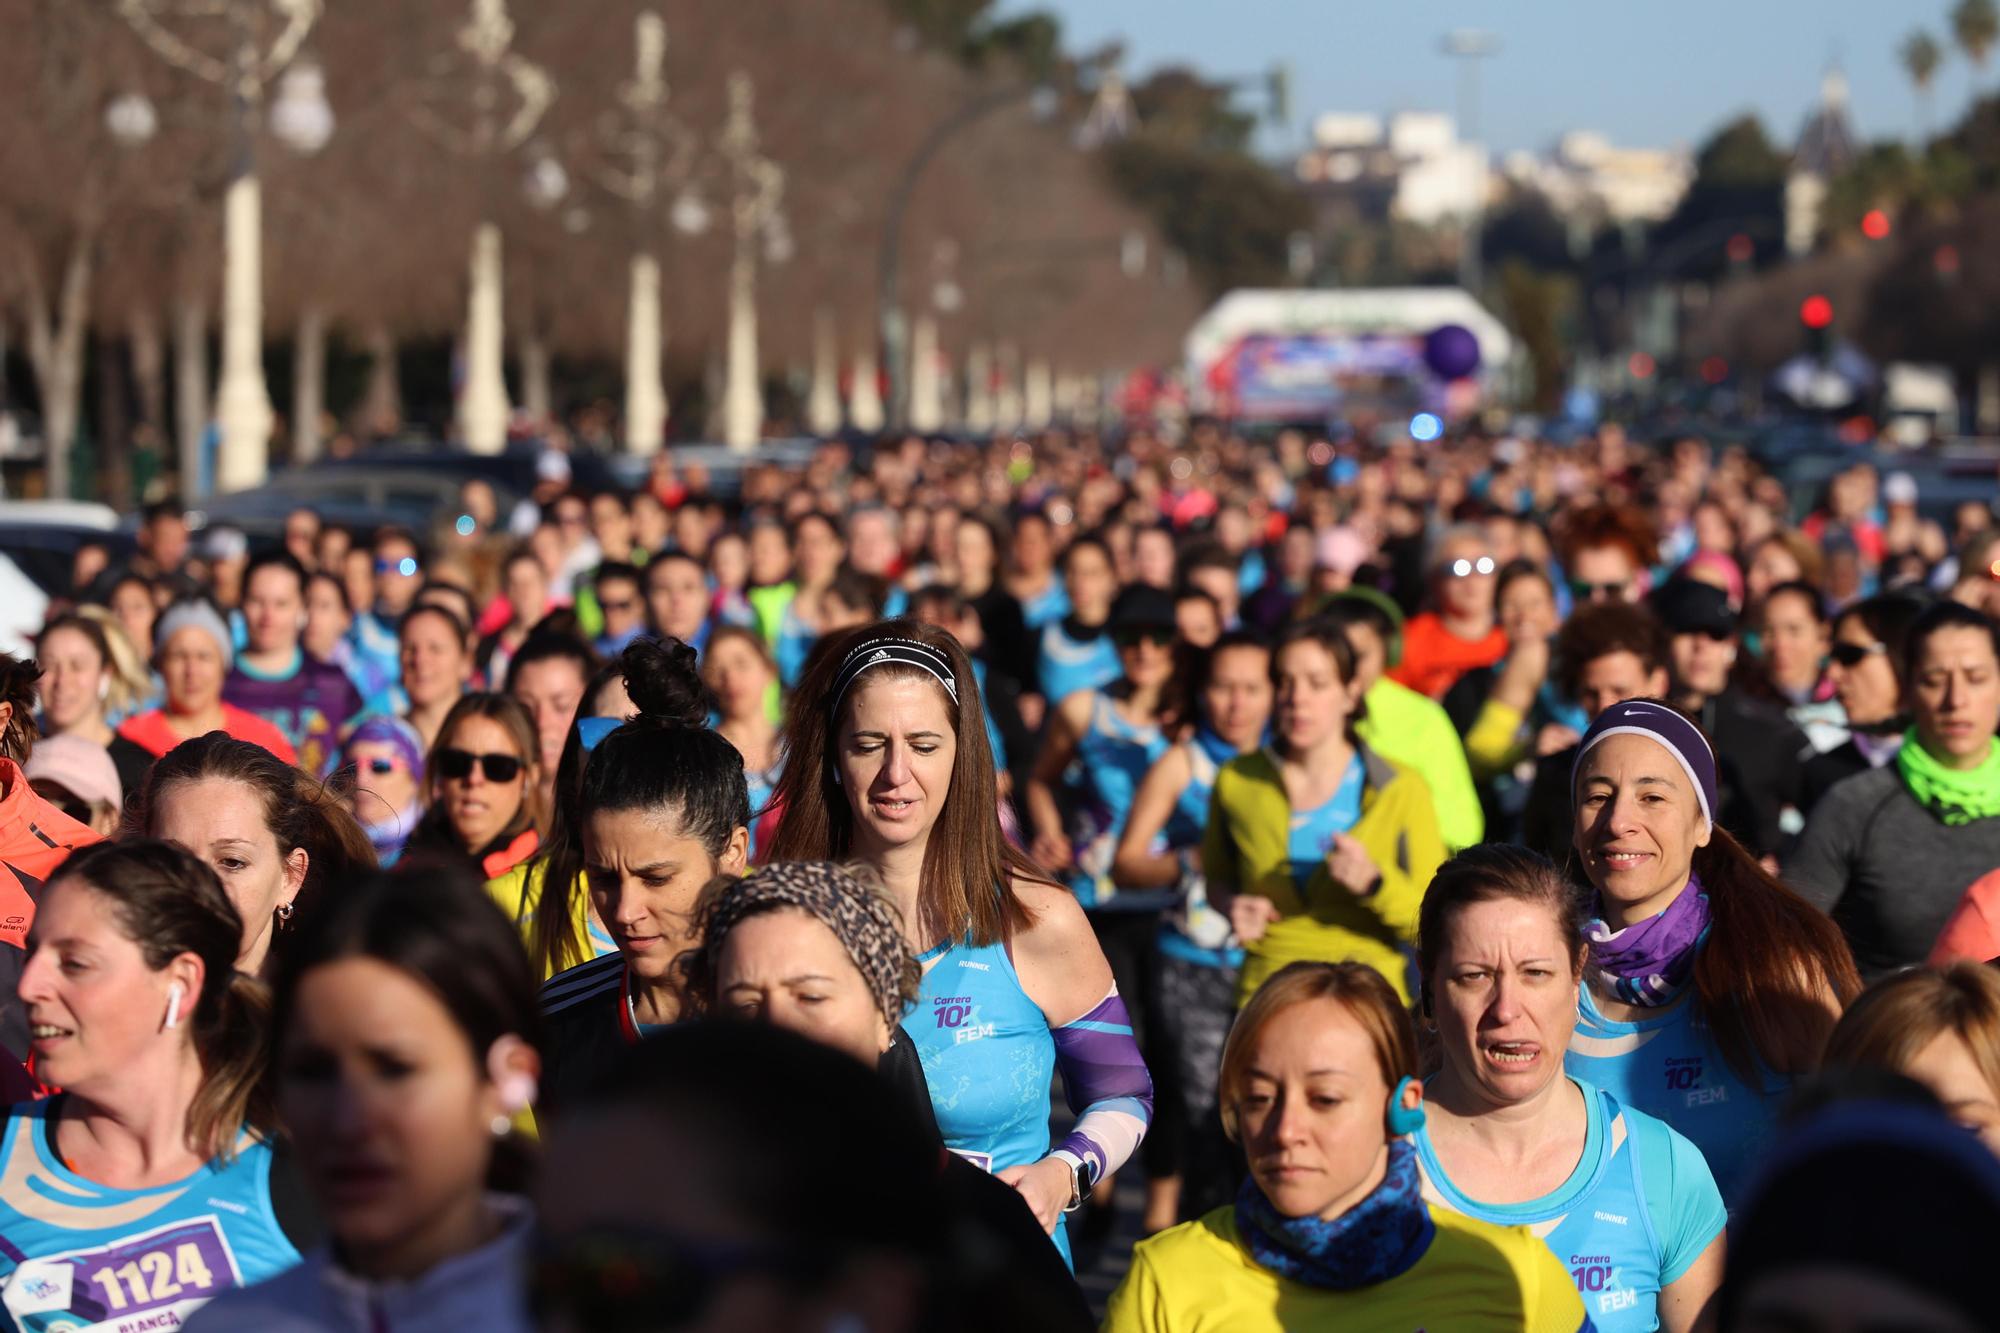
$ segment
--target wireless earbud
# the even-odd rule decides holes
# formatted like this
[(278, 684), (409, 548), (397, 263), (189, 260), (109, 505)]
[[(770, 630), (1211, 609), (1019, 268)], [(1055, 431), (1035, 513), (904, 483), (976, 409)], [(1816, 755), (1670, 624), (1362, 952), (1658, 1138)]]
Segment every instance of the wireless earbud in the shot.
[(1421, 1102), (1415, 1107), (1404, 1106), (1403, 1101), (1404, 1091), (1417, 1081), (1405, 1075), (1397, 1084), (1389, 1099), (1386, 1114), (1387, 1126), (1392, 1135), (1399, 1137), (1415, 1133), (1423, 1128), (1426, 1122), (1426, 1114)]
[(111, 690), (111, 681), (107, 678), (100, 678), (99, 685), (97, 691), (97, 696), (100, 702), (107, 700)]
[(181, 983), (175, 981), (169, 985), (166, 1009), (163, 1024), (165, 1031), (177, 1028), (180, 1018), (179, 1011), (181, 1003), (185, 995), (185, 989)]

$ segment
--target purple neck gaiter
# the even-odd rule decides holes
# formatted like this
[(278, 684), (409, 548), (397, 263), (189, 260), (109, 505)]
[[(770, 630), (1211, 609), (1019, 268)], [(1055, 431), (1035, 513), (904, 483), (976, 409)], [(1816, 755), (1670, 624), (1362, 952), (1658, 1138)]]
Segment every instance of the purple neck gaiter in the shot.
[(1586, 923), (1583, 932), (1589, 946), (1589, 964), (1596, 978), (1609, 987), (1621, 1002), (1650, 1007), (1666, 1005), (1676, 998), (1691, 976), (1698, 945), (1710, 922), (1709, 902), (1697, 878), (1691, 874), (1686, 886), (1661, 914), (1613, 932), (1603, 918), (1601, 894), (1596, 904), (1598, 915)]

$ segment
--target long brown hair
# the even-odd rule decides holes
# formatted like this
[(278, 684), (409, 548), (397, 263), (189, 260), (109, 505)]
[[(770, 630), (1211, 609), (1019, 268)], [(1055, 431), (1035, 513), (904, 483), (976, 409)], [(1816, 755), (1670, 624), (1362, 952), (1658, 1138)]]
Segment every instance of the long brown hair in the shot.
[(832, 716), (833, 688), (843, 662), (855, 646), (878, 637), (915, 639), (948, 658), (957, 694), (956, 704), (935, 677), (924, 671), (892, 662), (870, 669), (867, 682), (908, 679), (927, 681), (945, 708), (957, 739), (951, 786), (925, 848), (918, 927), (926, 937), (943, 940), (966, 935), (979, 947), (1006, 940), (1033, 919), (1011, 887), (1016, 878), (1052, 883), (1046, 873), (1006, 841), (999, 823), (997, 777), (986, 735), (979, 691), (967, 653), (952, 634), (912, 619), (897, 618), (832, 634), (819, 642), (794, 695), (783, 739), (785, 766), (771, 803), (782, 815), (764, 858), (770, 862), (853, 860), (854, 820), (845, 795), (835, 781), (835, 741), (856, 693), (850, 690), (839, 717)]
[(1708, 845), (1695, 851), (1692, 865), (1708, 897), (1712, 924), (1706, 944), (1698, 951), (1693, 973), (1697, 1003), (1719, 1053), (1748, 1084), (1763, 1085), (1759, 1067), (1786, 1074), (1811, 1072), (1837, 1019), (1826, 1003), (1830, 996), (1841, 1009), (1861, 990), (1860, 978), (1844, 934), (1829, 918), (1768, 872), (1726, 829), (1716, 825)]
[[(327, 783), (283, 762), (261, 746), (215, 731), (179, 744), (151, 766), (143, 788), (126, 803), (124, 814), (125, 837), (158, 837), (155, 824), (162, 795), (175, 785), (210, 780), (232, 782), (248, 788), (257, 798), (264, 825), (273, 836), (280, 858), (301, 847), (307, 852), (307, 873), (293, 904), (293, 926), (303, 926), (334, 891), (377, 869), (377, 857), (367, 835)], [(273, 932), (273, 953), (282, 952), (288, 933)]]
[(203, 1078), (188, 1106), (186, 1121), (187, 1142), (205, 1156), (230, 1160), (245, 1127), (268, 1138), (275, 1122), (267, 1076), (272, 1034), (270, 995), (262, 982), (234, 968), (243, 932), (242, 920), (210, 868), (184, 849), (162, 841), (144, 839), (94, 844), (70, 856), (53, 878), (79, 880), (111, 903), (121, 931), (138, 946), (146, 966), (158, 972), (182, 954), (194, 954), (204, 965), (204, 978), (188, 1024)]
[[(425, 802), (427, 810), (418, 828), (445, 829), (447, 824), (440, 796), (442, 779), (439, 757), (442, 750), (449, 747), (456, 727), (468, 717), (489, 718), (507, 732), (525, 771), (521, 809), (500, 836), (511, 839), (531, 826), (540, 834), (547, 830), (547, 818), (536, 777), (541, 753), (535, 725), (524, 706), (510, 695), (488, 692), (469, 692), (459, 699), (445, 717), (425, 760)], [(450, 834), (450, 840), (456, 843), (456, 834)]]

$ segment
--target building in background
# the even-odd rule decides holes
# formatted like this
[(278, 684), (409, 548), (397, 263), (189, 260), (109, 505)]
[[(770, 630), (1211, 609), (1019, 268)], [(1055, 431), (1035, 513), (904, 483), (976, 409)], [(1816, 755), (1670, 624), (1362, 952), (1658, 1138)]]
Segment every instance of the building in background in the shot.
[(1562, 135), (1551, 154), (1539, 155), (1523, 151), (1508, 154), (1502, 172), (1509, 186), (1537, 191), (1563, 219), (1620, 224), (1656, 222), (1670, 215), (1690, 186), (1696, 172), (1692, 155), (1684, 146), (1665, 149), (1616, 146), (1602, 133), (1582, 129)]
[(1324, 205), (1333, 204), (1367, 221), (1380, 222), (1394, 220), (1429, 226), (1461, 220), (1487, 201), (1493, 182), (1484, 147), (1459, 141), (1454, 118), (1445, 113), (1412, 111), (1384, 118), (1366, 113), (1327, 112), (1314, 120), (1311, 145), (1296, 159), (1295, 177)]
[(1848, 113), (1848, 85), (1844, 73), (1836, 67), (1828, 70), (1822, 78), (1820, 104), (1806, 122), (1793, 155), (1784, 193), (1785, 233), (1787, 251), (1796, 256), (1811, 252), (1819, 235), (1821, 215), (1830, 181), (1852, 166), (1859, 155)]

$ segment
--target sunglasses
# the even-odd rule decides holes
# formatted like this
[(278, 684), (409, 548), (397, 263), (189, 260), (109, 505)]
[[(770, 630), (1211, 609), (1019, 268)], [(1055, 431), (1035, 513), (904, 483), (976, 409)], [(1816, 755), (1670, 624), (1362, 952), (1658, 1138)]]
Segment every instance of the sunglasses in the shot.
[(605, 612), (613, 614), (624, 614), (632, 612), (637, 609), (638, 603), (632, 599), (609, 600), (600, 598), (599, 603), (601, 609)]
[(398, 761), (391, 757), (379, 756), (371, 758), (368, 762), (368, 767), (370, 772), (377, 775), (387, 775), (398, 770)]
[(1136, 647), (1142, 643), (1149, 643), (1157, 647), (1167, 647), (1173, 644), (1175, 637), (1175, 631), (1157, 628), (1144, 630), (1125, 630), (1113, 632), (1112, 638), (1117, 647), (1122, 648)]
[(438, 753), (437, 767), (445, 779), (464, 780), (470, 777), (475, 765), (480, 766), (487, 781), (504, 784), (513, 781), (522, 771), (523, 761), (516, 756), (493, 753), (481, 754), (455, 748), (445, 748)]
[(414, 576), (418, 571), (418, 563), (413, 557), (405, 557), (394, 561), (379, 559), (375, 560), (373, 565), (374, 571), (377, 575), (399, 574), (405, 576)]
[(1608, 597), (1623, 597), (1629, 587), (1630, 579), (1611, 582), (1594, 583), (1585, 581), (1571, 580), (1568, 585), (1573, 595), (1578, 599), (1592, 600), (1601, 595)]
[(1463, 578), (1475, 575), (1485, 576), (1493, 574), (1496, 568), (1494, 560), (1488, 556), (1483, 556), (1473, 560), (1462, 558), (1455, 560), (1448, 568), (1449, 575), (1456, 578)]
[(1887, 649), (1885, 644), (1877, 642), (1866, 645), (1859, 645), (1843, 641), (1834, 643), (1829, 650), (1830, 659), (1845, 669), (1853, 669), (1859, 666), (1871, 656), (1886, 653)]
[(603, 1333), (626, 1333), (687, 1327), (703, 1317), (724, 1282), (745, 1273), (762, 1272), (788, 1276), (804, 1274), (805, 1266), (796, 1258), (773, 1248), (713, 1243), (648, 1231), (600, 1229), (540, 1246), (530, 1278), (530, 1303), (538, 1324), (546, 1326), (566, 1315), (569, 1324)]

